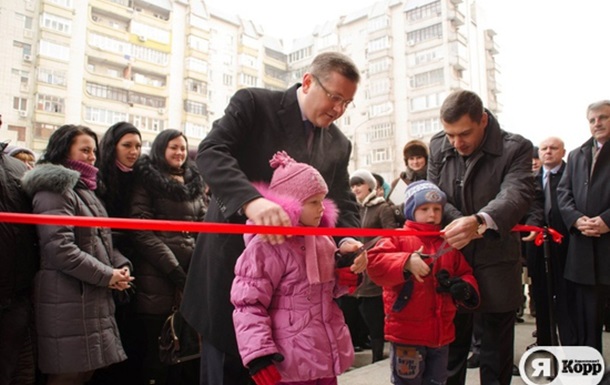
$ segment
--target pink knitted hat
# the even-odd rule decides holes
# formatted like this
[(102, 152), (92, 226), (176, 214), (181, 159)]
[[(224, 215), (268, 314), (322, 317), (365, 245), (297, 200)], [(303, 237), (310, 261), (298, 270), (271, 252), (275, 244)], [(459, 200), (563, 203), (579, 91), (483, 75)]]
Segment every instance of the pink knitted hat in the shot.
[(300, 202), (303, 202), (312, 196), (321, 193), (325, 195), (328, 193), (328, 187), (320, 173), (311, 166), (306, 164), (297, 162), (284, 151), (278, 151), (270, 161), (271, 167), (275, 169), (270, 184), (269, 188), (276, 192), (296, 199)]

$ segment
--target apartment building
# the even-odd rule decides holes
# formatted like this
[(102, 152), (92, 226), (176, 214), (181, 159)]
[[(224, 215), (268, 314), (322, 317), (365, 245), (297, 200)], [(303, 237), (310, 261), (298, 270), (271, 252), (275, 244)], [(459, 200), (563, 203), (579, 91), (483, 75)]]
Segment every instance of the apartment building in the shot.
[(448, 93), (459, 88), (470, 89), (480, 94), (489, 109), (496, 113), (502, 109), (497, 97), (500, 90), (496, 80), (500, 70), (494, 57), (498, 52), (493, 30), (481, 28), (477, 21), (477, 2), (470, 0), (384, 0), (364, 9), (349, 13), (335, 21), (320, 25), (314, 29), (313, 36), (296, 41), (288, 61), (295, 80), (303, 70), (303, 65), (319, 52), (327, 50), (339, 50), (349, 55), (361, 69), (363, 80), (353, 105), (337, 123), (352, 141), (353, 147), (351, 169), (364, 168), (382, 175), (387, 180), (393, 180), (404, 168), (402, 149), (407, 140), (419, 139), (427, 143), (432, 135), (442, 129), (439, 119), (439, 107)]
[(5, 64), (0, 70), (0, 78), (5, 86), (0, 98), (4, 123), (0, 136), (41, 152), (54, 128), (65, 123), (83, 123), (101, 134), (114, 122), (128, 120), (141, 129), (145, 146), (150, 144), (158, 132), (169, 127), (184, 130), (193, 149), (207, 133), (213, 121), (221, 116), (230, 98), (237, 89), (248, 87), (282, 89), (299, 80), (314, 56), (322, 51), (335, 50), (348, 54), (362, 70), (362, 81), (354, 103), (337, 123), (353, 143), (351, 169), (366, 168), (391, 180), (403, 169), (402, 148), (408, 140), (415, 138), (426, 141), (441, 128), (437, 112), (445, 96), (454, 89), (467, 88), (479, 93), (493, 113), (500, 111), (498, 76), (499, 68), (494, 57), (499, 51), (492, 30), (483, 28), (477, 19), (478, 7), (475, 0), (383, 0), (312, 27), (312, 32), (292, 42), (289, 48), (279, 38), (266, 35), (257, 23), (221, 9), (210, 9), (203, 0), (27, 0), (0, 4), (0, 28), (3, 32), (0, 54)]

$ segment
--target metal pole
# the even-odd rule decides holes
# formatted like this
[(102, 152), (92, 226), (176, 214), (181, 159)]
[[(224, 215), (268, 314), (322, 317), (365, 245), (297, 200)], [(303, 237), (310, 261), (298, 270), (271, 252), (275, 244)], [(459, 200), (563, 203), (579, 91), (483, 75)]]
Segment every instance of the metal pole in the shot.
[(547, 294), (549, 309), (549, 321), (551, 346), (558, 346), (558, 340), (555, 316), (555, 304), (553, 292), (553, 279), (552, 264), (550, 246), (551, 238), (548, 231), (548, 227), (544, 227), (543, 240), (544, 262), (546, 282)]

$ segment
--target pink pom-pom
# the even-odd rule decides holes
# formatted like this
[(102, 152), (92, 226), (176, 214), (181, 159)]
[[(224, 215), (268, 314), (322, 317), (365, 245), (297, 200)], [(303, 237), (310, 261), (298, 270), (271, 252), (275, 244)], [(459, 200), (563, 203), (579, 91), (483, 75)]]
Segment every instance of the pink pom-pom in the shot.
[(278, 151), (272, 158), (269, 163), (270, 163), (270, 166), (274, 169), (278, 168), (280, 166), (285, 166), (296, 161), (292, 158), (284, 151)]

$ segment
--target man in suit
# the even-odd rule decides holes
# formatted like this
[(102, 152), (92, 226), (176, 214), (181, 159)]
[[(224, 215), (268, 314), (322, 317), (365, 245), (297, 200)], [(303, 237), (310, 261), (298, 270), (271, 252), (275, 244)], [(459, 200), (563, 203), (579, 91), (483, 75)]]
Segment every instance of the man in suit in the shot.
[[(550, 306), (553, 306), (554, 319), (558, 328), (561, 345), (570, 346), (575, 344), (569, 296), (572, 292), (571, 285), (564, 277), (565, 262), (569, 241), (569, 233), (563, 222), (557, 201), (557, 187), (567, 164), (562, 160), (566, 153), (564, 143), (560, 138), (550, 137), (543, 140), (538, 147), (539, 156), (542, 166), (536, 174), (536, 183), (538, 188), (542, 193), (538, 194), (539, 205), (545, 209), (541, 225), (547, 226), (557, 231), (564, 236), (561, 243), (550, 242), (550, 269), (548, 276), (545, 267), (544, 247), (538, 247), (531, 242), (526, 244), (528, 260), (527, 265), (532, 280), (533, 294), (537, 309), (536, 322), (537, 337), (535, 342), (539, 346), (552, 346), (551, 334), (550, 317)], [(546, 280), (551, 277), (552, 293), (548, 292)]]
[[(212, 130), (199, 146), (197, 164), (212, 194), (205, 221), (227, 223), (246, 223), (246, 218), (259, 225), (289, 226), (290, 222), (281, 207), (263, 198), (252, 185), (253, 181), (269, 182), (273, 171), (268, 162), (277, 151), (284, 150), (297, 161), (310, 164), (320, 172), (329, 187), (328, 197), (334, 201), (340, 210), (339, 227), (359, 227), (358, 209), (349, 185), (348, 163), (351, 151), (351, 143), (333, 123), (341, 116), (352, 102), (360, 79), (358, 70), (349, 57), (339, 53), (327, 52), (316, 56), (301, 82), (283, 92), (252, 88), (239, 90), (232, 98), (222, 118), (214, 122)], [(201, 334), (203, 342), (201, 383), (213, 385), (224, 384), (238, 385), (249, 383), (248, 371), (244, 367), (239, 356), (232, 319), (233, 307), (230, 302), (230, 290), (234, 275), (234, 264), (244, 248), (242, 235), (200, 234), (190, 267), (181, 308), (186, 319)], [(354, 251), (361, 243), (351, 239), (340, 243), (340, 252)], [(352, 267), (353, 272), (362, 272), (366, 267), (366, 256), (359, 256)], [(273, 244), (284, 242), (283, 236), (269, 235), (266, 240)]]
[[(481, 305), (477, 312), (481, 318), (482, 333), (480, 351), (480, 383), (484, 385), (506, 385), (511, 382), (513, 362), (514, 326), (516, 312), (522, 302), (520, 247), (519, 234), (510, 231), (526, 213), (534, 196), (534, 182), (531, 169), (532, 143), (520, 136), (503, 131), (495, 117), (485, 109), (479, 96), (470, 91), (458, 90), (449, 95), (441, 106), (441, 120), (444, 130), (432, 137), (430, 144), (430, 158), (428, 168), (428, 179), (439, 186), (446, 194), (448, 199), (444, 212), (443, 222), (448, 224), (444, 229), (445, 238), (451, 246), (461, 250), (472, 268), (480, 288)], [(456, 340), (449, 346), (449, 378), (447, 384), (464, 384), (466, 377), (466, 365), (473, 329), (473, 313), (458, 312), (454, 320), (456, 327)]]
[(593, 347), (602, 353), (602, 328), (603, 304), (610, 291), (610, 188), (610, 146), (606, 144), (610, 138), (610, 100), (604, 100), (588, 105), (587, 116), (592, 137), (579, 147), (570, 152), (565, 170), (558, 187), (558, 202), (564, 222), (570, 233), (570, 237), (565, 268), (565, 278), (573, 283), (574, 302), (571, 309), (576, 318), (576, 344)]

